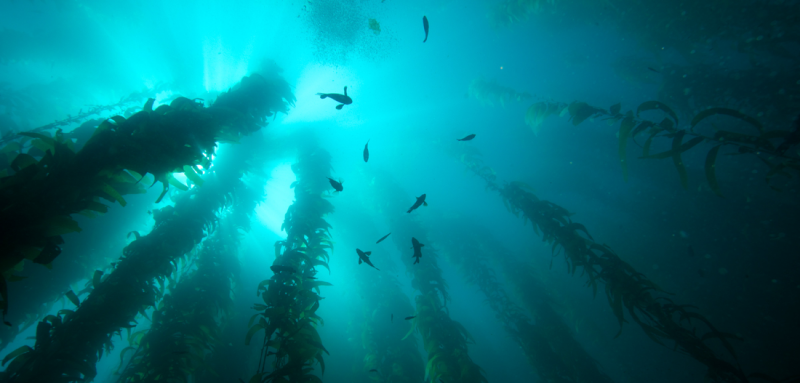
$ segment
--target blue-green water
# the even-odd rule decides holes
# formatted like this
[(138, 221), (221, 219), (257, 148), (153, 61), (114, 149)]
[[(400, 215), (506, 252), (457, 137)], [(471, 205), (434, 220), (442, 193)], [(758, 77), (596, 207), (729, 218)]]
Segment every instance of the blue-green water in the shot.
[[(646, 382), (763, 381), (754, 372), (784, 380), (799, 371), (800, 277), (798, 259), (798, 146), (777, 150), (795, 128), (800, 105), (798, 2), (735, 1), (688, 4), (627, 1), (514, 1), (284, 0), (280, 1), (195, 2), (7, 1), (0, 4), (0, 126), (6, 146), (18, 133), (77, 116), (59, 127), (67, 134), (86, 121), (133, 113), (151, 96), (158, 107), (181, 95), (208, 105), (247, 75), (260, 73), (285, 79), (295, 98), (287, 112), (268, 117), (268, 125), (237, 144), (221, 143), (206, 177), (245, 150), (260, 156), (244, 179), (262, 195), (233, 253), (240, 268), (230, 287), (231, 309), (215, 319), (220, 333), (197, 355), (214, 373), (197, 364), (186, 375), (189, 382), (248, 382), (255, 373), (275, 371), (273, 355), (259, 367), (263, 331), (244, 345), (260, 282), (272, 278), (276, 242), (287, 239), (282, 225), (301, 179), (291, 167), (304, 159), (329, 170), (345, 189), (340, 193), (316, 190), (324, 175), (307, 182), (334, 210), (324, 216), (333, 242), (328, 269), (317, 266), (317, 277), (333, 285), (321, 287), (318, 314), (325, 325), (315, 325), (324, 348), (325, 373), (317, 361), (309, 367), (325, 382), (481, 381), (474, 371), (490, 382)], [(83, 231), (68, 234), (51, 269), (25, 260), (13, 273), (27, 279), (8, 283), (10, 333), (3, 335), (2, 357), (25, 345), (35, 347), (36, 324), (49, 314), (76, 307), (62, 294), (84, 290), (96, 269), (109, 273), (136, 231), (144, 235), (154, 229), (153, 213), (182, 198), (175, 188), (157, 205), (162, 188), (155, 186), (93, 219), (73, 214)], [(561, 224), (581, 223), (580, 237), (607, 246), (636, 272), (662, 289), (652, 294), (695, 309), (704, 319), (672, 321), (696, 337), (677, 348), (672, 336), (648, 337), (629, 309), (647, 324), (659, 323), (639, 308), (625, 307), (622, 329), (605, 287), (623, 277), (601, 274), (595, 296), (583, 266), (571, 272), (563, 252), (558, 255), (520, 211), (505, 206), (500, 194), (472, 171), (486, 166), (494, 187), (521, 181), (533, 195), (572, 212)], [(431, 370), (430, 335), (414, 327), (424, 319), (418, 301), (425, 278), (442, 279), (437, 323), (459, 322), (469, 335), (466, 358), (480, 367), (472, 372)], [(117, 382), (138, 346), (123, 329), (97, 364), (95, 382)], [(625, 140), (625, 119), (675, 125), (645, 145), (653, 127)], [(706, 138), (677, 157), (643, 158), (643, 145), (652, 153), (674, 151), (679, 130), (686, 136)], [(526, 349), (529, 340), (509, 318), (509, 309), (540, 331), (542, 349)], [(192, 274), (202, 243), (178, 265), (177, 281)], [(761, 129), (731, 114), (694, 118), (712, 106), (754, 117)], [(317, 93), (341, 93), (345, 85), (353, 103), (336, 110), (336, 101), (318, 98)], [(728, 139), (721, 131), (753, 135), (782, 130), (764, 141)], [(708, 152), (723, 142), (714, 169), (718, 187), (708, 180)], [(709, 374), (709, 360), (723, 361), (741, 375)], [(537, 102), (556, 109), (538, 124), (529, 123)], [(682, 348), (695, 340), (713, 356), (704, 361)], [(419, 266), (412, 264), (411, 236), (425, 241)], [(387, 344), (399, 344), (411, 329), (405, 363)], [(577, 125), (577, 101), (599, 109)], [(709, 332), (704, 320), (726, 335), (734, 354)], [(355, 248), (370, 252), (377, 270), (359, 262)], [(150, 319), (140, 314), (132, 332), (150, 329)], [(654, 99), (675, 112), (639, 107)], [(89, 116), (86, 111), (102, 105), (124, 105)], [(428, 206), (405, 212), (424, 193)], [(434, 278), (414, 269), (436, 263)], [(424, 44), (423, 15), (431, 24)], [(439, 345), (449, 356), (459, 347)], [(627, 148), (620, 160), (620, 132)], [(686, 169), (685, 188), (676, 168)], [(493, 284), (479, 283), (488, 274), (494, 275)], [(361, 155), (369, 141), (369, 162)], [(224, 221), (228, 207), (216, 213)]]

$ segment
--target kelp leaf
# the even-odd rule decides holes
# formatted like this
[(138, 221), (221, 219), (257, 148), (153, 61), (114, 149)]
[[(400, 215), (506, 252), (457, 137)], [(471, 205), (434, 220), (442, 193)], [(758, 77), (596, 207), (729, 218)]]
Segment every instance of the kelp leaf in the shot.
[(33, 157), (29, 155), (24, 153), (19, 153), (14, 159), (9, 166), (15, 171), (19, 171), (27, 167), (38, 163), (38, 161)]
[(636, 114), (637, 118), (641, 112), (651, 110), (660, 110), (667, 113), (675, 122), (676, 126), (678, 123), (678, 118), (675, 112), (663, 103), (658, 101), (648, 101), (639, 105)]
[(2, 366), (5, 366), (6, 363), (11, 360), (19, 356), (33, 351), (33, 350), (30, 346), (24, 345), (15, 350), (7, 355), (6, 355), (2, 361)]
[(103, 273), (103, 271), (99, 270), (95, 270), (92, 281), (93, 287), (96, 289), (100, 284)]
[(705, 163), (705, 173), (710, 187), (714, 193), (723, 198), (723, 196), (719, 188), (715, 173), (715, 164), (718, 152), (722, 145), (717, 145), (708, 152)]
[(172, 173), (168, 173), (167, 176), (168, 183), (173, 186), (174, 186), (183, 191), (187, 191), (189, 190), (188, 186), (187, 186), (176, 179), (173, 177)]
[(153, 106), (155, 101), (156, 100), (152, 98), (148, 98), (143, 108), (143, 111), (152, 112), (153, 110)]
[(48, 218), (42, 223), (44, 231), (43, 233), (46, 237), (57, 236), (74, 232), (78, 232), (82, 231), (77, 222), (70, 217), (61, 215)]
[(612, 105), (609, 110), (610, 114), (614, 116), (618, 114), (620, 114), (619, 113), (621, 109), (621, 103), (617, 103), (617, 104)]
[(627, 182), (628, 178), (628, 170), (626, 158), (626, 149), (628, 138), (633, 127), (635, 123), (632, 111), (628, 111), (620, 126), (618, 141), (619, 141), (619, 156), (622, 168), (624, 181)]
[(120, 203), (121, 206), (125, 207), (128, 204), (118, 191), (109, 185), (105, 183), (101, 183), (101, 190), (110, 196), (115, 200)]
[(69, 291), (65, 293), (65, 295), (74, 305), (79, 307), (80, 305), (80, 301), (76, 294), (71, 290), (69, 290)]
[(249, 345), (250, 342), (252, 337), (259, 331), (266, 328), (267, 326), (266, 322), (265, 322), (263, 318), (264, 317), (260, 318), (260, 322), (256, 324), (252, 327), (249, 330), (246, 336), (246, 338), (245, 345)]
[[(677, 170), (678, 171), (681, 183), (684, 189), (688, 189), (688, 175), (685, 166), (682, 161), (680, 154), (681, 154), (681, 146), (682, 140), (685, 134), (685, 130), (680, 130), (675, 136), (672, 143), (673, 161)], [(696, 137), (699, 138), (701, 142), (703, 137)]]
[(763, 132), (763, 127), (759, 121), (752, 117), (746, 115), (738, 111), (726, 108), (712, 108), (701, 112), (694, 117), (691, 123), (691, 129), (693, 129), (698, 123), (704, 119), (713, 115), (719, 114), (726, 115), (736, 118), (740, 119), (752, 125), (757, 128), (759, 132)]
[[(697, 137), (680, 145), (677, 150), (673, 149), (663, 152), (655, 154), (641, 157), (647, 159), (662, 159), (670, 157), (674, 157), (676, 154), (679, 155), (684, 152), (690, 149), (706, 139), (703, 137)], [(675, 138), (679, 133), (682, 138), (686, 131), (682, 130), (678, 133), (677, 132)]]
[(193, 167), (187, 166), (182, 167), (184, 171), (184, 175), (196, 185), (198, 186), (202, 186), (204, 181), (203, 180), (198, 174)]

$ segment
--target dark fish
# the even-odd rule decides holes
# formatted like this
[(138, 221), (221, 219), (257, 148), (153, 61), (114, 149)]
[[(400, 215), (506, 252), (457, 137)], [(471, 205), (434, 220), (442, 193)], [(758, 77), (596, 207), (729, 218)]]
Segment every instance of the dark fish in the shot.
[(475, 134), (471, 134), (461, 139), (457, 139), (457, 141), (469, 141), (475, 138), (476, 135)]
[(315, 280), (318, 278), (314, 277), (304, 277), (307, 279)]
[(344, 94), (328, 93), (317, 93), (321, 99), (330, 98), (336, 101), (342, 103), (338, 105), (336, 107), (337, 110), (341, 110), (344, 105), (348, 105), (352, 103), (352, 99), (347, 95), (347, 85), (344, 88)]
[(416, 316), (409, 316), (404, 318), (406, 319), (404, 320), (410, 320), (416, 318)]
[(274, 273), (285, 272), (293, 273), (297, 273), (296, 269), (292, 267), (288, 266), (274, 265), (269, 267)]
[(695, 253), (691, 245), (690, 244), (687, 248), (688, 255), (691, 257), (694, 257), (695, 255)]
[(799, 115), (795, 122), (795, 129), (790, 133), (788, 137), (786, 137), (784, 142), (779, 145), (776, 151), (779, 155), (783, 155), (791, 147), (800, 143), (800, 117)]
[(372, 264), (369, 258), (369, 255), (371, 255), (371, 251), (364, 252), (359, 249), (356, 249), (357, 253), (359, 257), (359, 264), (363, 262), (371, 266), (377, 270), (380, 270)]
[(373, 372), (377, 373), (379, 371), (376, 369), (372, 369), (370, 370), (369, 371), (369, 372)]
[(412, 264), (418, 264), (422, 255), (421, 253), (421, 249), (424, 245), (419, 242), (416, 238), (412, 237), (412, 245), (414, 250), (414, 254), (411, 256), (416, 258), (414, 263)]
[(388, 234), (379, 239), (376, 243), (377, 244), (381, 242), (386, 239), (390, 234), (391, 236), (391, 233)]
[(368, 144), (369, 140), (368, 141), (365, 145), (365, 147), (363, 153), (363, 158), (365, 162), (368, 162), (369, 156)]
[(189, 351), (176, 351), (172, 353), (175, 354), (180, 355), (185, 354), (189, 354)]
[(421, 196), (416, 198), (416, 201), (412, 206), (406, 213), (410, 213), (417, 208), (422, 205), (427, 206), (427, 203), (425, 202), (426, 196), (426, 194), (422, 194)]
[(700, 277), (704, 277), (705, 275), (704, 271), (701, 268), (700, 270), (699, 268), (698, 273)]
[(391, 314), (391, 320), (390, 320), (393, 324), (393, 314)]
[(423, 25), (425, 33), (425, 38), (423, 42), (423, 43), (427, 41), (429, 29), (429, 24), (428, 20), (426, 16), (423, 16)]
[(343, 190), (343, 188), (342, 183), (336, 181), (330, 178), (328, 178), (332, 187), (338, 192), (344, 191)]
[(648, 67), (648, 69), (656, 73), (659, 73), (660, 75), (661, 72), (651, 67)]

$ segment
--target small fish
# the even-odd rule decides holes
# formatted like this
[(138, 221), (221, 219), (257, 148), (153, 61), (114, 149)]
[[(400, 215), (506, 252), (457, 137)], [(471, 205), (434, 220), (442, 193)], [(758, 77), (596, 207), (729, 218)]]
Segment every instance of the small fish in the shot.
[(372, 369), (370, 370), (369, 371), (369, 372), (373, 372), (377, 373), (379, 371), (376, 369)]
[(471, 134), (461, 139), (457, 139), (457, 141), (469, 141), (475, 138), (476, 135), (475, 134)]
[(404, 318), (406, 319), (404, 320), (410, 320), (416, 318), (416, 316), (409, 316)]
[(422, 205), (426, 206), (429, 205), (425, 202), (426, 196), (426, 194), (422, 194), (421, 196), (416, 198), (416, 201), (412, 206), (406, 213), (410, 213), (417, 208)]
[(338, 192), (339, 192), (343, 191), (343, 187), (341, 182), (338, 182), (330, 178), (328, 178), (332, 187)]
[(359, 249), (356, 249), (357, 253), (359, 257), (359, 265), (363, 262), (371, 266), (377, 270), (379, 271), (379, 269), (372, 264), (369, 258), (370, 254), (371, 256), (371, 251), (364, 252)]
[(423, 43), (427, 41), (429, 29), (429, 24), (428, 20), (426, 16), (423, 16), (423, 25), (425, 33), (425, 38), (423, 42)]
[(703, 270), (701, 268), (700, 270), (699, 268), (698, 273), (700, 277), (705, 277), (705, 274)]
[(328, 93), (317, 93), (320, 97), (320, 99), (330, 98), (342, 104), (336, 106), (336, 110), (341, 110), (344, 105), (349, 105), (352, 103), (352, 99), (347, 95), (347, 85), (344, 88), (344, 94)]
[(172, 353), (174, 354), (181, 355), (185, 354), (189, 354), (189, 351), (176, 351)]
[(648, 67), (649, 70), (660, 74), (661, 72), (651, 67)]
[(393, 324), (393, 314), (391, 314), (391, 320), (390, 320)]
[(307, 279), (315, 280), (318, 278), (314, 277), (304, 277)]
[(416, 258), (414, 263), (412, 264), (418, 264), (422, 255), (421, 253), (421, 249), (424, 245), (419, 242), (416, 238), (412, 237), (412, 245), (414, 250), (414, 254), (411, 256)]
[(690, 244), (687, 248), (687, 250), (689, 257), (694, 257), (695, 255), (695, 253), (692, 246)]
[(292, 267), (289, 266), (273, 265), (269, 267), (275, 274), (282, 272), (297, 273), (296, 269)]
[(376, 243), (377, 244), (381, 242), (386, 239), (390, 234), (391, 236), (391, 233), (388, 234), (379, 239)]
[(369, 140), (368, 141), (365, 145), (365, 147), (363, 151), (363, 158), (366, 164), (367, 161), (368, 163), (369, 155), (368, 144)]

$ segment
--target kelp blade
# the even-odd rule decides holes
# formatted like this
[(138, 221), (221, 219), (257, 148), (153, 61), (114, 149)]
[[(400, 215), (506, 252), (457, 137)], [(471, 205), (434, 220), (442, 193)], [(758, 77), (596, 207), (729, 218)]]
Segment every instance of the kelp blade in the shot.
[(704, 119), (713, 115), (720, 114), (729, 116), (734, 117), (749, 123), (757, 128), (759, 132), (763, 132), (763, 127), (759, 121), (752, 117), (746, 115), (738, 111), (726, 108), (712, 108), (704, 111), (696, 115), (693, 119), (691, 123), (692, 130), (698, 123)]
[(723, 198), (723, 196), (719, 188), (715, 173), (715, 164), (717, 155), (719, 150), (722, 145), (717, 145), (709, 151), (706, 158), (705, 165), (705, 171), (708, 182), (710, 187), (714, 193)]

